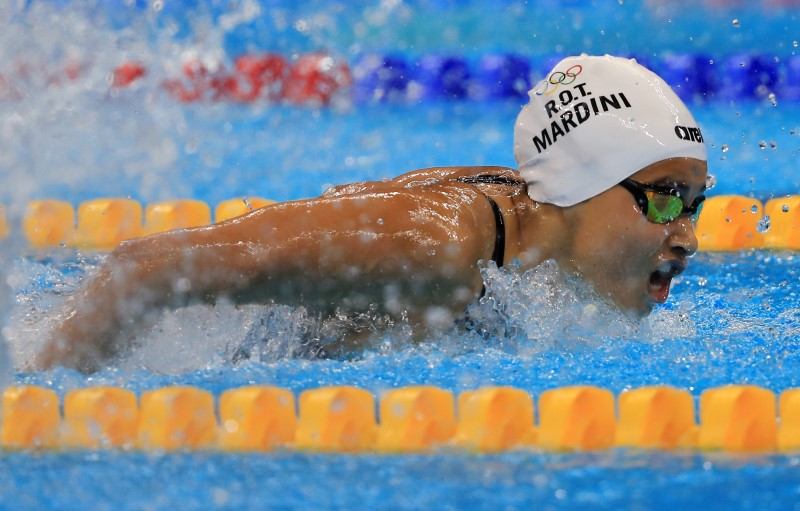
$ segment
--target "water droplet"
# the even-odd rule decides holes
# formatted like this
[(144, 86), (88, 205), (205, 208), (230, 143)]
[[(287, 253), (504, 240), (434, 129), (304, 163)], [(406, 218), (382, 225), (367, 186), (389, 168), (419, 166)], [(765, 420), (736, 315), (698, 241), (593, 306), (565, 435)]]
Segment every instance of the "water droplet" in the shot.
[(761, 149), (765, 149), (767, 147), (767, 143), (763, 140), (762, 139), (759, 143), (760, 150)]
[(705, 286), (707, 283), (707, 279), (703, 277), (700, 277), (697, 282), (700, 287)]
[(729, 146), (727, 144), (723, 144), (721, 147), (722, 152), (725, 153), (729, 151)]
[(706, 188), (710, 190), (711, 189), (717, 184), (716, 176), (712, 174), (708, 174), (706, 178)]
[(768, 98), (772, 106), (777, 106), (778, 102), (777, 104), (776, 96), (774, 93), (770, 93), (768, 96)]
[(377, 220), (377, 224), (379, 225), (383, 225), (384, 223), (384, 219), (382, 218), (378, 218)]
[(791, 129), (790, 132), (791, 136), (792, 135), (796, 134), (796, 130), (795, 129)]
[(757, 230), (758, 232), (763, 234), (767, 232), (769, 230), (770, 226), (770, 219), (769, 215), (765, 215), (758, 223), (757, 226)]
[(733, 19), (732, 21), (732, 25), (735, 27), (740, 27), (740, 23), (739, 19)]
[(756, 213), (758, 212), (758, 207), (756, 205), (752, 205), (754, 206), (751, 206), (751, 212), (755, 214)]
[(770, 141), (770, 146), (772, 149), (776, 149), (777, 147), (777, 143), (774, 141)]
[(785, 204), (781, 207), (782, 212), (786, 213), (789, 212), (789, 206)]
[(154, 11), (158, 12), (162, 10), (163, 8), (163, 1), (161, 0), (154, 0), (152, 4), (152, 7)]
[(793, 47), (798, 47), (798, 41), (793, 41)]

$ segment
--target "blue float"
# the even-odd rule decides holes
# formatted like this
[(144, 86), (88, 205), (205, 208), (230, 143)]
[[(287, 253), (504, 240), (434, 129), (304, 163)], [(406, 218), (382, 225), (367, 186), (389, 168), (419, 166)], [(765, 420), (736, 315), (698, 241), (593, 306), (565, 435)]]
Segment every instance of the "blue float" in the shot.
[(534, 68), (533, 74), (534, 84), (546, 78), (553, 69), (567, 55), (553, 54), (551, 55), (547, 55), (539, 59), (538, 58), (538, 63)]
[(490, 98), (494, 99), (525, 98), (531, 87), (531, 67), (528, 59), (522, 56), (513, 54), (492, 54), (483, 56), (479, 61), (476, 75), (477, 91), (471, 96), (477, 99)]
[(715, 68), (711, 58), (705, 55), (685, 54), (667, 54), (662, 57), (660, 64), (654, 71), (661, 76), (684, 101), (697, 101), (711, 98), (717, 91), (719, 86)]
[(356, 101), (367, 102), (404, 101), (409, 100), (408, 91), (408, 86), (411, 79), (412, 70), (406, 61), (401, 57), (389, 55), (365, 55), (358, 60), (353, 69), (353, 74), (355, 83), (354, 92)]
[(763, 98), (775, 90), (778, 80), (778, 71), (776, 62), (772, 58), (756, 55), (745, 55), (733, 55), (725, 60), (720, 78), (721, 82), (718, 97), (726, 100)]
[(779, 82), (777, 95), (779, 100), (783, 99), (790, 100), (800, 100), (800, 55), (795, 55), (781, 61), (779, 76)]
[(469, 66), (464, 58), (457, 56), (428, 55), (421, 58), (417, 63), (417, 75), (421, 89), (422, 98), (431, 99), (441, 98), (448, 99), (466, 99), (469, 95), (472, 77)]

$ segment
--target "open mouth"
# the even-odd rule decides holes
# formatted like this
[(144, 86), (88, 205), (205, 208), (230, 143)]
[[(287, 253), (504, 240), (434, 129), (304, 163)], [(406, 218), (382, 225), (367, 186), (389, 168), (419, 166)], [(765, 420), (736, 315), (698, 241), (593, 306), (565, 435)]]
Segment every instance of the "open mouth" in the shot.
[(686, 268), (685, 264), (678, 261), (668, 261), (660, 265), (650, 274), (648, 286), (648, 290), (649, 294), (655, 303), (664, 303), (668, 298), (672, 279), (683, 272)]

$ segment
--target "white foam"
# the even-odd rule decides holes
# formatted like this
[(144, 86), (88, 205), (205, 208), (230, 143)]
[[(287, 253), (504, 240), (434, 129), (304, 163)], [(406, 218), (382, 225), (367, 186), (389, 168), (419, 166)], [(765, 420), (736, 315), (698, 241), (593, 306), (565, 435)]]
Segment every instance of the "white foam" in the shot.
[(652, 341), (690, 335), (694, 332), (694, 326), (686, 314), (674, 311), (659, 310), (644, 320), (630, 317), (619, 310), (582, 281), (564, 272), (552, 261), (548, 261), (523, 273), (512, 265), (499, 269), (491, 262), (482, 269), (487, 291), (483, 298), (468, 308), (470, 318), (474, 322), (476, 330), (490, 336), (512, 341), (519, 354), (528, 356), (551, 349), (570, 349), (574, 347), (590, 347), (605, 339), (612, 338)]
[[(314, 356), (317, 346), (327, 343), (335, 349), (347, 330), (361, 332), (368, 356), (398, 355), (398, 350), (429, 357), (452, 356), (482, 348), (509, 350), (518, 356), (527, 357), (550, 350), (581, 350), (598, 346), (609, 339), (624, 339), (650, 342), (672, 338), (686, 338), (694, 335), (694, 325), (686, 312), (661, 310), (644, 320), (632, 319), (611, 306), (584, 283), (562, 272), (554, 262), (547, 262), (522, 274), (514, 266), (498, 268), (492, 263), (482, 268), (487, 288), (486, 295), (467, 309), (472, 332), (464, 331), (463, 325), (433, 331), (418, 344), (410, 342), (414, 336), (411, 326), (403, 321), (395, 322), (372, 311), (358, 315), (341, 314), (326, 320), (304, 308), (261, 305), (236, 306), (223, 303), (213, 306), (199, 305), (165, 313), (152, 327), (142, 327), (126, 352), (111, 364), (130, 371), (141, 369), (164, 374), (178, 374), (237, 362), (246, 359), (263, 363), (273, 363), (292, 358)], [(68, 264), (60, 267), (25, 259), (16, 264), (9, 280), (14, 286), (17, 297), (10, 324), (6, 329), (16, 364), (23, 365), (38, 349), (44, 340), (43, 335), (57, 319), (56, 311), (65, 295), (75, 290), (84, 271), (92, 275), (98, 259), (78, 261), (80, 273)], [(431, 314), (440, 315), (436, 307)]]

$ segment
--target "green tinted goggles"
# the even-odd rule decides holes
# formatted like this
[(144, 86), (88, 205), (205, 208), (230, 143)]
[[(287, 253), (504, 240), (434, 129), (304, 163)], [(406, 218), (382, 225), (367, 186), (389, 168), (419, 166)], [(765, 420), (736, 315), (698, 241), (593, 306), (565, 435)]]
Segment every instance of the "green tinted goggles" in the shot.
[(666, 186), (642, 184), (631, 179), (626, 179), (619, 184), (631, 193), (643, 213), (649, 221), (660, 224), (665, 224), (674, 220), (684, 214), (688, 214), (692, 222), (696, 222), (701, 211), (705, 196), (700, 194), (689, 206), (684, 203), (679, 190)]

